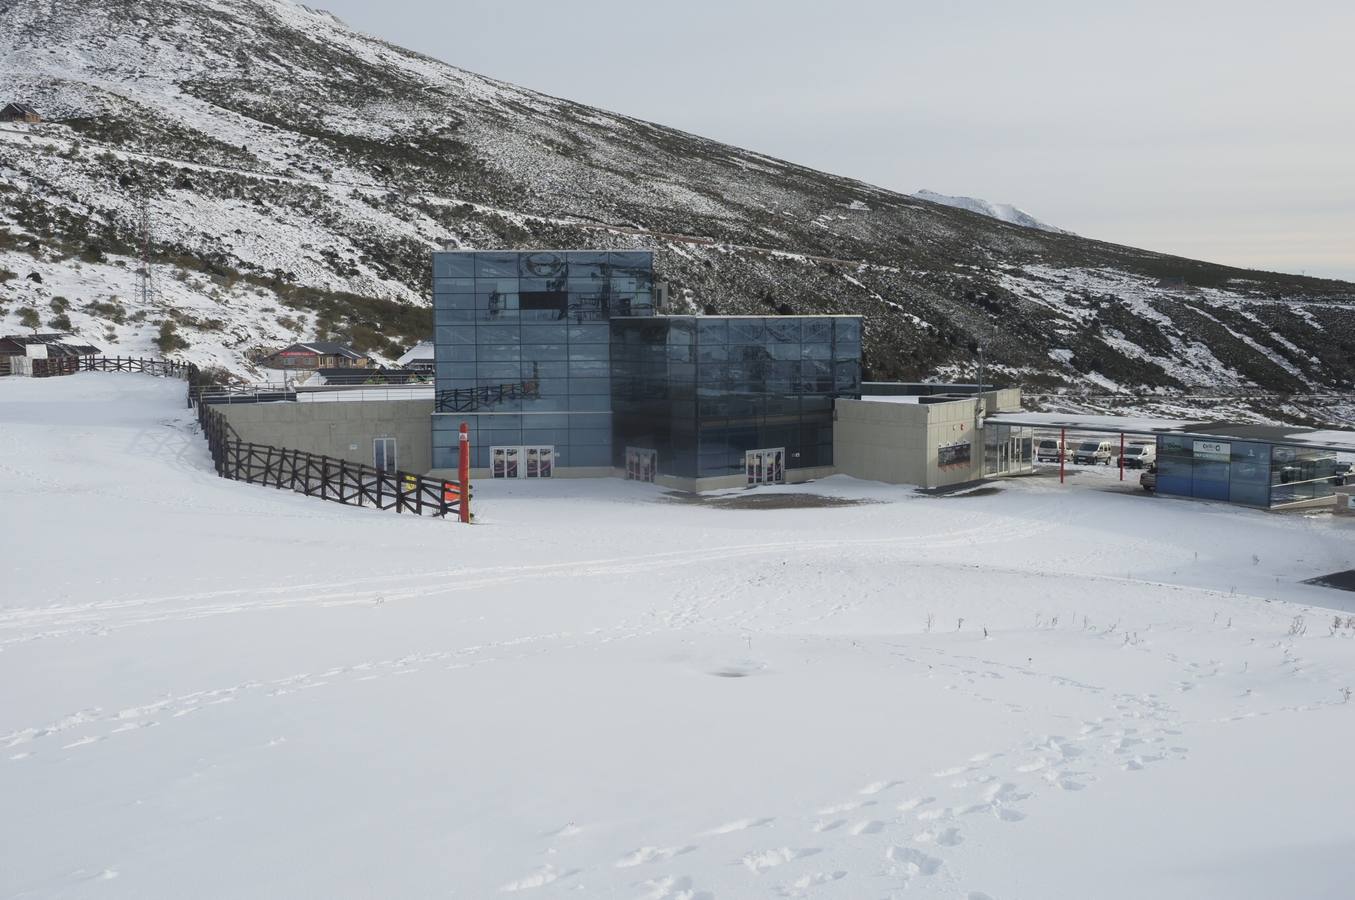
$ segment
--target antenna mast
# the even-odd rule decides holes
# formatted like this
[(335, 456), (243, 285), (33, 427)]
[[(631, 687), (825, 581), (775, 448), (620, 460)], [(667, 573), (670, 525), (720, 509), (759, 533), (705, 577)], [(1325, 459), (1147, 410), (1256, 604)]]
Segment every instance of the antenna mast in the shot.
[(155, 293), (150, 253), (151, 241), (151, 218), (148, 197), (143, 193), (141, 197), (139, 224), (139, 235), (141, 247), (141, 265), (138, 271), (138, 295), (142, 309), (148, 308), (153, 301)]

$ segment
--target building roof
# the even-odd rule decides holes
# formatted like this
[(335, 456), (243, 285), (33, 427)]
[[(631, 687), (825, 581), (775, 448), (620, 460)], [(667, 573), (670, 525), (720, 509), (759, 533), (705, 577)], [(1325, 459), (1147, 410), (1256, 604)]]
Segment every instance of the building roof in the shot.
[(19, 349), (32, 345), (46, 345), (51, 349), (56, 350), (58, 355), (73, 356), (85, 356), (94, 355), (102, 352), (99, 348), (85, 344), (80, 344), (62, 340), (69, 336), (62, 333), (47, 333), (28, 335), (10, 335), (0, 336), (0, 346), (9, 345), (10, 348)]
[(435, 355), (434, 344), (430, 341), (421, 341), (397, 359), (397, 365), (404, 366), (415, 361), (433, 359)]
[(2, 111), (5, 112), (15, 112), (23, 114), (38, 115), (37, 111), (29, 104), (16, 101), (6, 104)]
[(1241, 423), (1058, 413), (1015, 412), (990, 415), (987, 420), (994, 423), (1048, 429), (1066, 428), (1075, 431), (1152, 436), (1167, 434), (1181, 434), (1200, 437), (1314, 447), (1355, 454), (1355, 430), (1317, 429), (1293, 425), (1264, 425)]
[(278, 353), (300, 350), (322, 355), (329, 355), (342, 356), (352, 359), (364, 359), (364, 356), (351, 348), (334, 342), (318, 342), (297, 343), (282, 349)]

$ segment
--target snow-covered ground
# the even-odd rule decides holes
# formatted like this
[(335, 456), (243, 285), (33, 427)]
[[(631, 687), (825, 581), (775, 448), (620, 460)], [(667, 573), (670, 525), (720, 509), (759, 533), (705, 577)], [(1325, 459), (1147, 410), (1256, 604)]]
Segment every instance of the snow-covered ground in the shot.
[(1349, 897), (1355, 880), (1355, 700), (1355, 595), (1306, 585), (1301, 579), (1355, 566), (1355, 520), (1322, 515), (1280, 515), (1122, 492), (1111, 471), (1008, 480), (994, 492), (940, 498), (840, 477), (779, 492), (871, 503), (803, 508), (737, 508), (777, 492), (732, 493), (717, 503), (674, 500), (653, 487), (613, 480), (477, 484), (477, 526), (363, 510), (216, 478), (176, 381), (92, 374), (52, 380), (0, 379), (0, 501), (5, 511), (0, 612), (0, 894), (6, 897), (694, 897), (1193, 898)]

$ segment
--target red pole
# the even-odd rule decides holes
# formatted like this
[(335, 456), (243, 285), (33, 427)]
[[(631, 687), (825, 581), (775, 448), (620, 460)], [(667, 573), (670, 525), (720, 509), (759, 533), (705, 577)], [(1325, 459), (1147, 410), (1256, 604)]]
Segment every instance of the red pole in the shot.
[(460, 522), (469, 523), (471, 519), (470, 508), (470, 448), (468, 428), (468, 423), (462, 422), (460, 426), (459, 439), (459, 448)]
[(1065, 480), (1065, 467), (1066, 445), (1066, 427), (1061, 429), (1061, 434), (1059, 452), (1059, 463), (1060, 467), (1059, 472), (1061, 485)]
[(1124, 455), (1125, 447), (1125, 436), (1123, 432), (1120, 435), (1119, 474), (1119, 479), (1123, 482), (1125, 471)]

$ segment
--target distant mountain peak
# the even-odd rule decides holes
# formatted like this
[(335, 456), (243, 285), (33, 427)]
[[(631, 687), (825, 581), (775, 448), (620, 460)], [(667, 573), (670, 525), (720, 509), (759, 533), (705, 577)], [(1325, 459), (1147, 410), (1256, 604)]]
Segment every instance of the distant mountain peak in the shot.
[(947, 195), (924, 189), (916, 192), (912, 196), (931, 202), (951, 207), (963, 209), (1018, 226), (1031, 228), (1053, 233), (1070, 234), (1072, 233), (1039, 220), (1023, 210), (1011, 204), (994, 203), (978, 198)]

